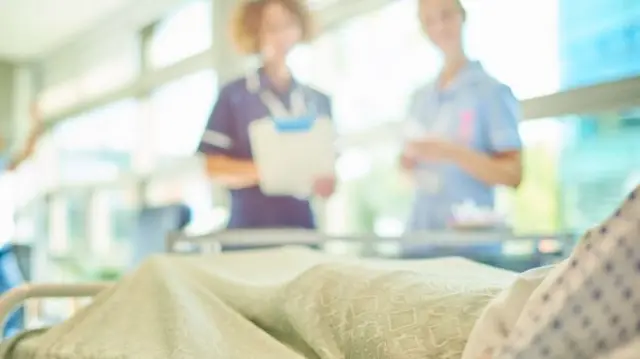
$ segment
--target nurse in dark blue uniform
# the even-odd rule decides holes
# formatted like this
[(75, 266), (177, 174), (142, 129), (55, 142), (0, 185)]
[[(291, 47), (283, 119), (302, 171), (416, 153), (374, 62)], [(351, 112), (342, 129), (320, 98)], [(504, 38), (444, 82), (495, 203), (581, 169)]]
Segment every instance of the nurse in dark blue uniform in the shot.
[[(260, 179), (252, 158), (248, 129), (250, 123), (259, 119), (281, 117), (283, 112), (299, 116), (312, 115), (316, 117), (331, 117), (331, 104), (327, 96), (299, 82), (294, 78), (286, 64), (287, 55), (296, 44), (310, 38), (310, 15), (305, 3), (299, 0), (252, 0), (241, 4), (233, 24), (234, 38), (239, 48), (247, 54), (260, 56), (263, 64), (261, 68), (243, 78), (233, 81), (222, 88), (199, 147), (199, 152), (205, 153), (208, 173), (216, 181), (231, 189), (231, 217), (227, 228), (316, 228), (308, 199), (285, 196), (266, 196), (258, 187)], [(330, 196), (334, 190), (335, 180), (333, 176), (318, 178), (313, 189), (313, 194), (325, 198)]]

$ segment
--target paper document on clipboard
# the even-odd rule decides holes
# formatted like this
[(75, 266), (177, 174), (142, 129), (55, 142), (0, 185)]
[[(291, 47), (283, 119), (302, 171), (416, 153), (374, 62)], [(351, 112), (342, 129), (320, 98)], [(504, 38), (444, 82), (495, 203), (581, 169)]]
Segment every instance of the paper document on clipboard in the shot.
[(336, 134), (332, 121), (328, 118), (307, 117), (290, 119), (263, 119), (252, 122), (249, 127), (249, 133), (254, 161), (257, 167), (260, 178), (260, 188), (263, 193), (270, 195), (284, 195), (300, 197), (306, 197), (311, 194), (315, 180), (322, 176), (333, 175), (335, 166), (336, 153), (335, 144)]

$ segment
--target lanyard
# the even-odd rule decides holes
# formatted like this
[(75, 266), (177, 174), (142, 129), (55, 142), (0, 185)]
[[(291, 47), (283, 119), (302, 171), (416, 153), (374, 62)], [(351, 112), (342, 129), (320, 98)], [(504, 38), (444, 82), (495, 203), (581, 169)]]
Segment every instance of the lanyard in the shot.
[(289, 111), (283, 103), (273, 91), (266, 89), (261, 89), (259, 74), (255, 72), (247, 76), (247, 87), (249, 91), (255, 93), (257, 92), (261, 100), (268, 110), (272, 117), (287, 118), (302, 116), (307, 112), (304, 95), (302, 88), (296, 85), (290, 94), (290, 99), (291, 111)]

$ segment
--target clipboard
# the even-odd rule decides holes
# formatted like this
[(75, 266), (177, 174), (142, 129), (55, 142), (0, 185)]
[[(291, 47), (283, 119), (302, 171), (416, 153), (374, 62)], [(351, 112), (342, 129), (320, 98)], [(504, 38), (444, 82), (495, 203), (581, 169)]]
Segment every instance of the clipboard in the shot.
[(302, 116), (294, 118), (267, 118), (254, 121), (250, 124), (248, 129), (254, 162), (257, 168), (260, 178), (259, 187), (264, 194), (275, 196), (294, 196), (300, 198), (305, 198), (312, 194), (314, 182), (320, 177), (334, 174), (336, 157), (335, 141), (337, 136), (332, 122), (328, 117)]

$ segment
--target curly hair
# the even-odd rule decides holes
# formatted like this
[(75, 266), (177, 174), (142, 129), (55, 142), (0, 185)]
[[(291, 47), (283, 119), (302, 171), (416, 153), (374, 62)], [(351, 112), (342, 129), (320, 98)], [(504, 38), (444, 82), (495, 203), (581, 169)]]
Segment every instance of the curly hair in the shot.
[(242, 4), (237, 8), (231, 23), (231, 33), (233, 41), (240, 52), (244, 54), (257, 54), (260, 50), (259, 39), (261, 28), (263, 13), (268, 4), (276, 3), (281, 5), (292, 13), (298, 21), (302, 31), (302, 41), (308, 41), (312, 39), (313, 35), (313, 21), (311, 13), (306, 3), (302, 0), (242, 0)]

